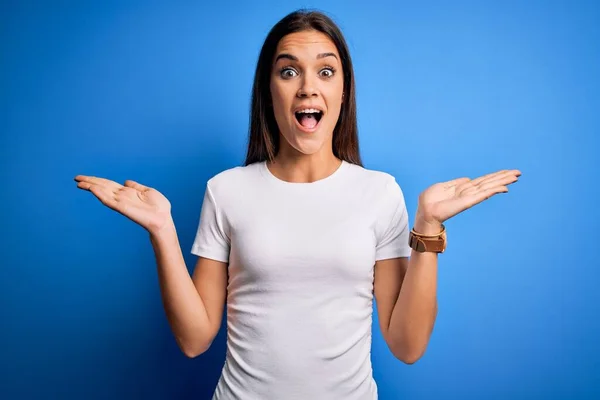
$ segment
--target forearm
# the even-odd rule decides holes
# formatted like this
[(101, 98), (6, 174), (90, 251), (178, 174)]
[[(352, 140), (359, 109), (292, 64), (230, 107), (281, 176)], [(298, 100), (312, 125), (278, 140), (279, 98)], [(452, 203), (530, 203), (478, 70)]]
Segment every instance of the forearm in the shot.
[[(392, 315), (389, 330), (394, 349), (398, 356), (409, 363), (416, 362), (423, 354), (428, 344), (437, 314), (437, 279), (438, 257), (436, 253), (429, 252), (421, 253), (413, 250), (409, 262), (408, 266)], [(418, 216), (415, 222), (415, 230), (426, 235), (439, 233), (442, 226), (427, 223)]]
[(189, 356), (194, 356), (203, 352), (209, 347), (211, 339), (210, 326), (207, 312), (201, 297), (196, 288), (185, 264), (174, 223), (171, 219), (168, 224), (159, 232), (149, 235), (153, 247), (156, 260), (162, 300), (168, 321), (177, 342), (182, 351)]

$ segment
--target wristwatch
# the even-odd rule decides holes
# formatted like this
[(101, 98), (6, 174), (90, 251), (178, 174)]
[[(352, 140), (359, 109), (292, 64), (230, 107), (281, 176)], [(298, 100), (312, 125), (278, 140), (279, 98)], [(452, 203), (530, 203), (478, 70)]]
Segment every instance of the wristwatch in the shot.
[(418, 252), (426, 252), (443, 253), (446, 248), (446, 230), (444, 225), (442, 223), (442, 230), (439, 234), (433, 235), (424, 235), (416, 232), (414, 228), (410, 231), (409, 238), (409, 246), (413, 249)]

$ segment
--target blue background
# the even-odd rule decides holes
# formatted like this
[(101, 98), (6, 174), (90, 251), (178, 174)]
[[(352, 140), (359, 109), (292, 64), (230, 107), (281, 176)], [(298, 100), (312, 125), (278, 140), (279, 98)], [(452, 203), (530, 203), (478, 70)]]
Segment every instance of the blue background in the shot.
[(355, 64), (362, 153), (366, 167), (393, 173), (402, 187), (413, 219), (418, 194), (433, 183), (462, 176), (475, 177), (501, 168), (519, 168), (524, 173), (508, 194), (499, 195), (448, 221), (449, 248), (440, 258), (439, 289), (440, 313), (428, 351), (418, 363), (409, 367), (392, 358), (375, 323), (372, 363), (382, 399), (582, 399), (600, 396), (600, 311), (598, 247), (598, 161), (600, 117), (600, 7), (595, 2), (549, 1), (463, 2), (298, 2), (294, 1), (232, 2), (38, 2), (3, 2), (0, 11), (1, 252), (0, 287), (1, 312), (0, 399), (58, 398), (63, 399), (209, 399), (224, 361), (225, 337), (223, 330), (209, 352), (190, 361), (178, 349), (163, 314), (152, 248), (142, 228), (100, 204), (90, 193), (77, 190), (73, 177), (78, 174), (100, 175), (120, 182), (131, 178), (160, 190), (169, 198), (188, 267), (193, 267), (196, 258), (190, 254), (206, 180), (221, 170), (241, 164), (245, 151), (251, 83), (258, 51), (269, 28), (288, 12), (305, 5), (325, 10), (338, 22), (347, 38)]

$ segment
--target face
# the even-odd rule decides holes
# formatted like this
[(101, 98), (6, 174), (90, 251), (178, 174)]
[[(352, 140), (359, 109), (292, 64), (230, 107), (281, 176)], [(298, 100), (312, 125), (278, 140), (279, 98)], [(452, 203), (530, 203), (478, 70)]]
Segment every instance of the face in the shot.
[(340, 114), (343, 92), (343, 74), (341, 61), (336, 46), (327, 35), (317, 31), (304, 31), (287, 35), (281, 39), (276, 50), (270, 86), (274, 114), (281, 134), (280, 151), (294, 150), (302, 154), (310, 155), (320, 152), (332, 152), (332, 135)]

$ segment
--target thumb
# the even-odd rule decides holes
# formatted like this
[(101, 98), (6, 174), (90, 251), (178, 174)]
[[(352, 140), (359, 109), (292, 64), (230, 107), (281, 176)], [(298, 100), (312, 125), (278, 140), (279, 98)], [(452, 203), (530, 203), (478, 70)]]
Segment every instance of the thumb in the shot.
[(150, 189), (150, 188), (135, 181), (131, 180), (127, 180), (124, 182), (124, 186), (133, 188), (139, 191), (146, 191)]

